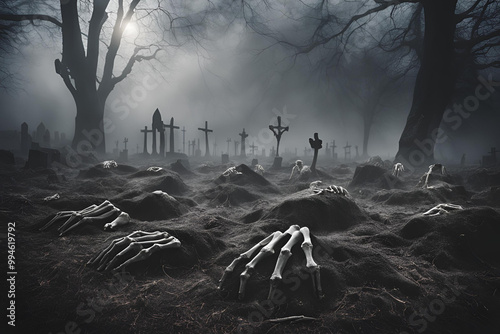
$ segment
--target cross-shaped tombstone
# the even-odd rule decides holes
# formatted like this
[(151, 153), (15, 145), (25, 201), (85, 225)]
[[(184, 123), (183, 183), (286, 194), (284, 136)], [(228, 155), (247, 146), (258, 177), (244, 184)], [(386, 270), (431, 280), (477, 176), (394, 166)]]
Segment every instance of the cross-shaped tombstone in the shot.
[(175, 153), (174, 146), (174, 129), (179, 129), (179, 126), (174, 126), (174, 119), (175, 118), (171, 117), (170, 124), (168, 125), (163, 124), (164, 128), (169, 128), (170, 132), (169, 133), (169, 152), (173, 153), (174, 151)]
[(229, 151), (230, 147), (229, 147), (232, 140), (230, 139), (232, 138), (228, 138), (226, 139), (227, 145), (227, 153), (229, 157)]
[(238, 148), (240, 142), (238, 141), (234, 141), (234, 148), (235, 156), (237, 156), (237, 152)]
[(333, 140), (331, 144), (332, 158), (332, 159), (336, 160), (336, 156), (335, 149), (337, 147), (335, 143), (335, 140)]
[(198, 128), (198, 130), (205, 132), (205, 136), (206, 148), (205, 155), (206, 157), (210, 156), (209, 147), (208, 138), (208, 134), (209, 132), (213, 132), (213, 130), (209, 129), (208, 128), (208, 123), (209, 122), (205, 121), (205, 128)]
[(276, 157), (279, 157), (279, 146), (281, 138), (281, 137), (284, 132), (289, 130), (289, 128), (288, 126), (284, 127), (281, 125), (281, 116), (277, 116), (278, 125), (277, 126), (269, 125), (269, 128), (273, 133), (277, 140)]
[(248, 135), (245, 131), (245, 129), (244, 127), (242, 133), (239, 133), (239, 135), (241, 138), (241, 151), (240, 155), (243, 157), (247, 156), (246, 155), (245, 139), (249, 136)]
[(123, 142), (124, 144), (124, 149), (127, 150), (127, 148), (128, 138), (125, 137)]
[(186, 131), (184, 125), (182, 130), (181, 130), (183, 133), (183, 146), (182, 153), (185, 153), (185, 133)]
[(250, 147), (252, 150), (252, 155), (255, 155), (255, 149), (256, 149), (259, 147), (255, 145), (254, 144), (253, 142), (252, 145)]
[(350, 161), (351, 157), (351, 145), (348, 144), (348, 142), (346, 142), (346, 146), (344, 147), (345, 153), (345, 161), (349, 160), (348, 159), (348, 157)]
[(156, 155), (158, 154), (156, 144), (156, 132), (157, 130), (160, 134), (160, 154), (164, 154), (164, 130), (162, 118), (158, 108), (157, 108), (153, 114), (152, 119), (152, 129), (153, 133), (152, 148), (152, 155)]
[(144, 133), (144, 142), (143, 153), (147, 154), (148, 153), (147, 148), (147, 135), (148, 133), (152, 133), (155, 131), (153, 130), (148, 130), (148, 128), (146, 125), (143, 130), (140, 130), (140, 132)]
[(316, 170), (316, 166), (319, 148), (320, 150), (322, 147), (322, 140), (318, 138), (318, 133), (314, 133), (314, 140), (313, 138), (309, 138), (309, 142), (311, 147), (314, 151), (314, 155), (313, 160), (311, 167), (311, 169), (314, 173)]

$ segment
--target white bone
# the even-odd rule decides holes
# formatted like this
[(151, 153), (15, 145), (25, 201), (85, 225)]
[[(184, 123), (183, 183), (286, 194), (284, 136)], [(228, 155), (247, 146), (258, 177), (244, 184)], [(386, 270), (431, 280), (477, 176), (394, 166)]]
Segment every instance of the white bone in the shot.
[(125, 225), (129, 223), (130, 221), (130, 216), (125, 212), (121, 212), (117, 218), (115, 218), (112, 222), (104, 224), (104, 230), (115, 230), (117, 227)]

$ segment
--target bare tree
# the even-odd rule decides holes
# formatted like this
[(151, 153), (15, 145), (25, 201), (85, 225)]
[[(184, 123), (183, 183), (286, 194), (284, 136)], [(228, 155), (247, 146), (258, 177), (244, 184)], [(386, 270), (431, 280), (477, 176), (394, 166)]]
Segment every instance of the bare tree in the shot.
[[(140, 20), (148, 20), (149, 24), (156, 24), (160, 30), (156, 42), (141, 43), (135, 39), (135, 46), (123, 63), (120, 70), (117, 65), (122, 57), (117, 57), (124, 38), (124, 32), (138, 10), (138, 6), (141, 0), (130, 0), (127, 6), (123, 0), (111, 3), (107, 0), (79, 1), (75, 0), (61, 0), (58, 6), (49, 1), (36, 4), (28, 1), (19, 1), (13, 6), (3, 6), (0, 16), (0, 27), (11, 33), (9, 42), (14, 43), (18, 32), (28, 24), (33, 25), (43, 22), (48, 23), (60, 29), (62, 44), (62, 57), (54, 61), (55, 70), (59, 75), (74, 99), (76, 106), (75, 131), (72, 146), (79, 153), (95, 152), (105, 153), (105, 125), (103, 121), (106, 101), (113, 89), (131, 73), (135, 64), (142, 61), (155, 59), (162, 48), (158, 43), (165, 42), (164, 36), (167, 30), (173, 31), (177, 26), (181, 31), (194, 24), (187, 19), (183, 21), (164, 8), (161, 1), (154, 1), (148, 8), (148, 1), (143, 0), (144, 6)], [(37, 13), (42, 7), (53, 14)], [(153, 13), (158, 13), (153, 20)]]
[(372, 22), (388, 22), (392, 25), (380, 39), (380, 46), (390, 51), (403, 50), (415, 53), (419, 68), (414, 89), (413, 100), (406, 124), (401, 136), (396, 160), (405, 162), (411, 166), (418, 167), (434, 160), (434, 146), (441, 133), (440, 125), (445, 111), (453, 96), (458, 75), (455, 61), (458, 54), (466, 54), (471, 56), (478, 69), (499, 68), (500, 30), (500, 3), (494, 0), (399, 0), (329, 1), (321, 0), (314, 4), (304, 4), (305, 8), (300, 17), (293, 17), (294, 20), (314, 25), (308, 38), (302, 41), (275, 33), (265, 32), (266, 36), (274, 39), (277, 43), (294, 49), (294, 56), (306, 55), (331, 49), (341, 50), (335, 54), (337, 60), (341, 58), (342, 52), (348, 48), (356, 35), (374, 35), (368, 26)]

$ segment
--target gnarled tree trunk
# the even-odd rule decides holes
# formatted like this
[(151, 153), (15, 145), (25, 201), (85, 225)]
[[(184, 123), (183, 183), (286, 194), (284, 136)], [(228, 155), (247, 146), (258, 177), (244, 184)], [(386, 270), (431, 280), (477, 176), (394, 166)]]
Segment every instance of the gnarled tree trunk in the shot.
[(453, 92), (455, 79), (452, 67), (452, 62), (454, 51), (454, 37), (456, 24), (454, 16), (457, 0), (427, 0), (423, 2), (425, 21), (425, 30), (424, 45), (421, 66), (419, 70), (415, 86), (412, 106), (403, 132), (399, 142), (399, 150), (396, 156), (396, 162), (402, 162), (409, 167), (415, 168), (434, 161), (434, 144), (442, 140), (443, 134), (439, 127), (447, 105), (450, 101)]

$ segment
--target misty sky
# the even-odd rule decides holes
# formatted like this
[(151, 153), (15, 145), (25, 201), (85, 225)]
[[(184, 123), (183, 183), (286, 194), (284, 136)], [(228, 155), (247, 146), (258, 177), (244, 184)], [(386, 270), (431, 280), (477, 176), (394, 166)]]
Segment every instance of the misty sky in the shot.
[[(217, 141), (217, 153), (227, 150), (226, 139), (239, 140), (238, 134), (244, 127), (250, 136), (247, 140), (247, 147), (252, 143), (268, 151), (276, 143), (267, 126), (276, 122), (276, 116), (281, 115), (291, 132), (283, 134), (280, 151), (297, 148), (300, 155), (308, 145), (308, 139), (316, 131), (325, 144), (335, 139), (340, 157), (339, 147), (348, 142), (353, 145), (359, 145), (361, 154), (363, 126), (361, 117), (354, 107), (338, 100), (343, 93), (329, 85), (325, 76), (315, 73), (314, 61), (307, 57), (297, 58), (294, 65), (291, 51), (277, 46), (260, 53), (270, 42), (245, 28), (242, 24), (233, 23), (228, 29), (211, 33), (210, 41), (205, 42), (206, 48), (201, 52), (194, 47), (169, 48), (161, 63), (140, 63), (135, 66), (132, 75), (119, 84), (107, 100), (106, 116), (112, 123), (113, 130), (107, 134), (107, 151), (111, 151), (118, 139), (122, 149), (124, 136), (129, 139), (128, 145), (130, 152), (142, 151), (143, 135), (139, 130), (147, 125), (150, 129), (153, 110), (159, 107), (165, 124), (174, 116), (176, 125), (186, 128), (186, 141), (201, 138), (202, 150), (204, 134), (196, 129), (204, 126), (205, 119), (214, 131), (210, 136), (210, 142)], [(10, 94), (1, 91), (0, 130), (20, 129), (20, 124), (26, 120), (32, 132), (41, 121), (52, 131), (66, 132), (68, 137), (72, 137), (76, 109), (70, 93), (54, 70), (54, 59), (60, 58), (61, 46), (57, 39), (53, 40), (42, 32), (40, 37), (44, 42), (22, 47), (18, 53), (11, 56), (11, 69), (21, 83), (22, 89)], [(383, 102), (384, 110), (377, 117), (372, 130), (368, 151), (370, 155), (381, 155), (384, 159), (396, 153), (399, 139), (411, 105), (413, 73), (396, 96)], [(182, 149), (182, 133), (176, 130), (176, 150)], [(139, 38), (136, 26), (128, 32), (128, 39)], [(230, 143), (230, 153), (234, 153), (234, 144)], [(355, 76), (354, 80), (366, 80)]]

